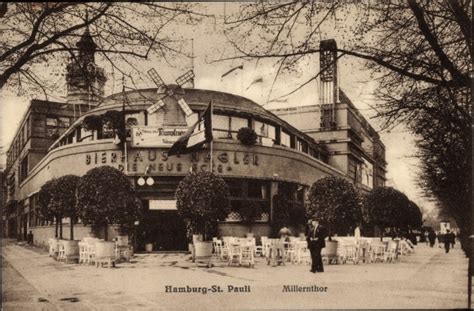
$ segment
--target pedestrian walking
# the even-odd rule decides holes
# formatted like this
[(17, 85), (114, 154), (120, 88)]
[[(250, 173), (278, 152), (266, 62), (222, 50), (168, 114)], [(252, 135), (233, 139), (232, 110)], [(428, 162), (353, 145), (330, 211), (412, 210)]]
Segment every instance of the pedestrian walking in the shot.
[(436, 239), (436, 234), (432, 229), (428, 234), (429, 244), (430, 242), (430, 247), (433, 247), (435, 243)]
[(453, 243), (452, 238), (453, 236), (449, 229), (445, 231), (447, 232), (446, 233), (443, 238), (444, 239), (445, 251), (447, 253), (449, 253), (450, 245)]
[(456, 234), (453, 230), (453, 232), (451, 232), (451, 237), (452, 247), (454, 250), (454, 246), (456, 242)]
[(325, 246), (325, 237), (327, 236), (325, 228), (319, 225), (319, 221), (314, 219), (313, 219), (308, 229), (307, 240), (309, 249), (311, 254), (312, 264), (310, 272), (314, 273), (319, 272), (324, 272), (324, 270), (321, 255), (321, 251)]

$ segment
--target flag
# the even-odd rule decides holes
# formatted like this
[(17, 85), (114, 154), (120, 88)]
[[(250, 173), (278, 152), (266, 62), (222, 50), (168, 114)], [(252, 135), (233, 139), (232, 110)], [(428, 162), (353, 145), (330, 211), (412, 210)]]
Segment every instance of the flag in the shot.
[(209, 142), (213, 140), (212, 133), (212, 101), (211, 101), (205, 111), (199, 119), (190, 127), (188, 129), (171, 147), (168, 151), (168, 156), (171, 156), (181, 154), (187, 154), (197, 150), (201, 148), (204, 144)]
[(244, 70), (243, 69), (243, 65), (241, 65), (236, 67), (235, 67), (231, 69), (222, 75), (221, 78), (222, 79), (226, 76), (233, 72), (234, 71), (238, 69)]
[(247, 90), (253, 85), (257, 83), (263, 83), (263, 79), (260, 75), (260, 77), (258, 77), (255, 79), (254, 80), (246, 89)]

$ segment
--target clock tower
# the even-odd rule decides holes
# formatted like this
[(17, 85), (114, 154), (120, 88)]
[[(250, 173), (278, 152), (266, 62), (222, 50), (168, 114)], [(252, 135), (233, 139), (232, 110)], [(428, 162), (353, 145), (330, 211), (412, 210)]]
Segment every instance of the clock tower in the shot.
[(67, 102), (72, 104), (87, 105), (91, 107), (97, 106), (104, 93), (104, 85), (106, 81), (104, 70), (95, 64), (95, 54), (97, 47), (91, 36), (89, 29), (86, 30), (76, 44), (78, 51), (71, 58), (70, 62), (67, 66), (66, 80), (67, 86)]

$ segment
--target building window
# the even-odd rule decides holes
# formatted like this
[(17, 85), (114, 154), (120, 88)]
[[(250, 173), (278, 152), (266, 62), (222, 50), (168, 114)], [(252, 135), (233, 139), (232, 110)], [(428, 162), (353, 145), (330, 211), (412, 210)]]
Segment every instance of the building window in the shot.
[(237, 134), (240, 128), (247, 127), (249, 126), (249, 122), (248, 119), (236, 117), (231, 117), (230, 122), (230, 126), (231, 134), (234, 139), (237, 139)]
[(291, 145), (291, 139), (290, 135), (282, 131), (281, 134), (281, 145), (286, 147), (290, 147)]
[(59, 137), (70, 125), (70, 119), (67, 117), (47, 117), (46, 120), (46, 136), (50, 138), (55, 139)]
[(237, 137), (238, 130), (243, 127), (248, 127), (248, 119), (221, 115), (213, 115), (212, 121), (213, 125), (213, 134), (215, 138), (232, 138), (236, 139)]
[(93, 140), (93, 132), (89, 130), (87, 130), (83, 127), (80, 127), (78, 137), (79, 135), (78, 142), (82, 142), (89, 141)]
[(335, 126), (333, 105), (329, 104), (324, 104), (326, 105), (322, 105), (321, 112), (321, 122), (320, 127), (324, 128), (325, 129), (329, 129)]
[(255, 121), (254, 125), (255, 127), (255, 132), (256, 132), (258, 136), (270, 138), (274, 141), (276, 140), (276, 128), (273, 126), (259, 121)]
[(21, 161), (20, 168), (20, 172), (19, 181), (22, 182), (27, 177), (28, 173), (28, 156), (27, 156)]
[(307, 143), (299, 139), (297, 139), (297, 150), (305, 153), (308, 153), (308, 147)]

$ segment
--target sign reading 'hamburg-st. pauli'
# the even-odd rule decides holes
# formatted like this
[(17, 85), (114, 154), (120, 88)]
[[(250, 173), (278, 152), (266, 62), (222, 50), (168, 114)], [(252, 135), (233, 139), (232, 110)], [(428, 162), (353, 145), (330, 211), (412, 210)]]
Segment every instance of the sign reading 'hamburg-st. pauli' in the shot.
[(132, 147), (170, 147), (187, 131), (187, 127), (180, 127), (168, 128), (148, 126), (139, 126), (135, 127), (132, 127)]

